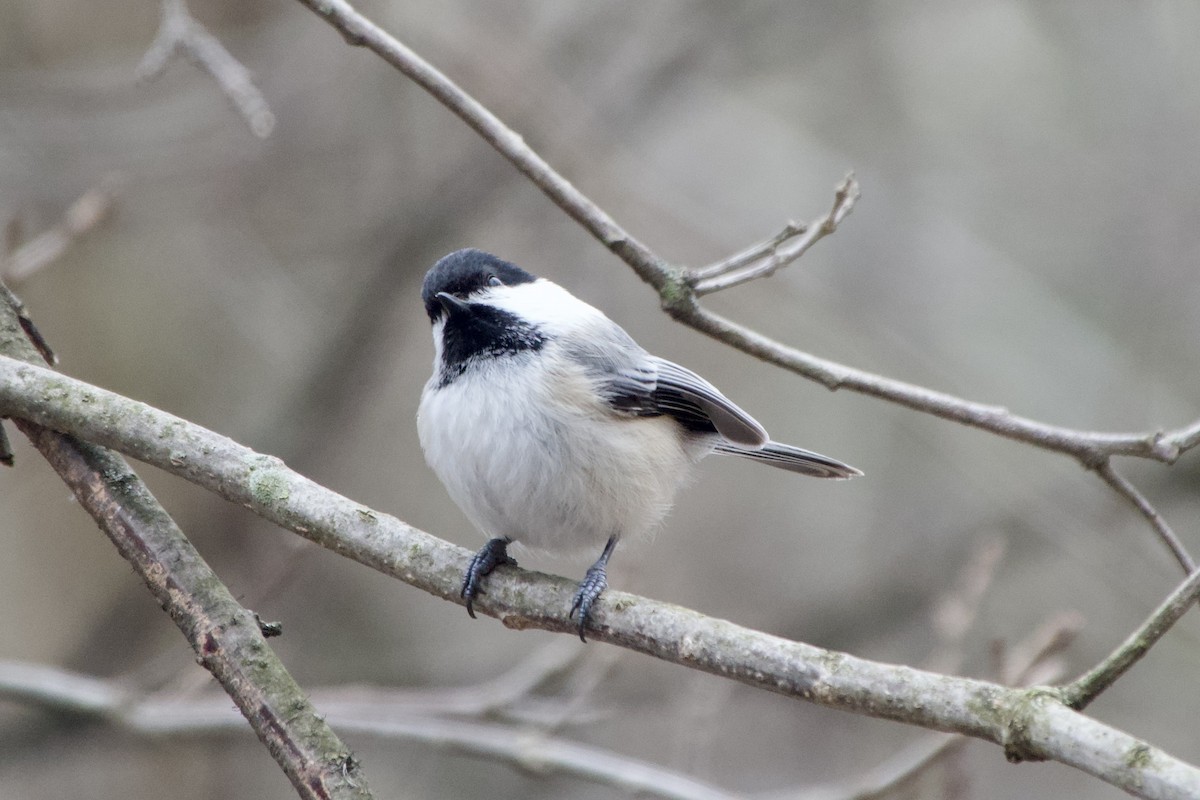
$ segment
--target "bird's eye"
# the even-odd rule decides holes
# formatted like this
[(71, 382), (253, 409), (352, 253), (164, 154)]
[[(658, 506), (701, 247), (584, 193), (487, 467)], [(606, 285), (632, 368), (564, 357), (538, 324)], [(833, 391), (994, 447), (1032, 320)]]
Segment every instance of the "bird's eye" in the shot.
[(498, 286), (502, 286), (503, 282), (497, 276), (493, 274), (488, 276), (487, 281), (488, 285), (493, 287)]

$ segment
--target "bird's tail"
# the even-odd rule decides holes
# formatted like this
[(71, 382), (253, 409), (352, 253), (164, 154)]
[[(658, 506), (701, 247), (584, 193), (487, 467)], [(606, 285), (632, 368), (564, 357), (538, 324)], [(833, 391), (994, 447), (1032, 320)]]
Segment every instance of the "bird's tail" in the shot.
[(717, 453), (742, 457), (782, 469), (814, 477), (838, 479), (847, 479), (862, 475), (861, 471), (835, 459), (810, 451), (773, 441), (769, 442), (761, 448), (750, 448), (725, 442), (719, 443), (715, 449)]

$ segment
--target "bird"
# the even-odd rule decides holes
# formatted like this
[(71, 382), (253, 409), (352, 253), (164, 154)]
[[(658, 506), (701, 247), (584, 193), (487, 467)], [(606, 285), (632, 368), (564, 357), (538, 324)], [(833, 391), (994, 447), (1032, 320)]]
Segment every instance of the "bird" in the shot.
[(863, 474), (857, 469), (833, 458), (771, 440), (762, 425), (694, 371), (648, 353), (618, 324), (559, 285), (480, 249), (468, 248), (443, 256), (425, 274), (421, 295), (433, 331), (433, 372), (422, 391), (417, 418), (418, 436), (427, 462), (456, 504), (488, 539), (464, 571), (460, 595), (471, 618), (485, 579), (496, 567), (516, 564), (507, 549), (515, 541), (534, 550), (568, 552), (603, 545), (602, 552), (578, 586), (569, 613), (583, 642), (595, 602), (607, 587), (607, 565), (619, 540), (651, 532), (662, 521), (695, 462), (712, 453), (732, 455), (804, 475), (842, 480)]

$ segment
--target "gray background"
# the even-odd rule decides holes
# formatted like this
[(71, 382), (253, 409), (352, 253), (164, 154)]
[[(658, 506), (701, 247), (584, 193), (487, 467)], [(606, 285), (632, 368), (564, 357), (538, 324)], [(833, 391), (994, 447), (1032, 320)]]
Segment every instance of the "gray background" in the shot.
[[(991, 641), (1016, 641), (1057, 610), (1079, 609), (1088, 625), (1068, 656), (1072, 673), (1090, 666), (1136, 625), (1181, 576), (1145, 524), (1073, 461), (849, 393), (832, 394), (670, 323), (647, 288), (449, 113), (369, 52), (355, 49), (296, 2), (193, 2), (193, 10), (253, 72), (279, 120), (270, 140), (255, 140), (211, 80), (183, 60), (150, 85), (133, 73), (159, 22), (152, 3), (21, 0), (0, 7), (0, 219), (19, 218), (30, 236), (55, 222), (69, 202), (114, 169), (127, 177), (115, 218), (18, 288), (70, 374), (148, 402), (271, 453), (330, 488), (473, 549), (481, 542), (424, 465), (412, 420), (433, 352), (417, 289), (427, 266), (451, 248), (481, 246), (553, 279), (606, 311), (651, 350), (699, 370), (758, 417), (776, 438), (826, 452), (864, 469), (866, 478), (836, 485), (712, 458), (655, 540), (620, 549), (611, 565), (612, 584), (786, 636), (884, 661), (921, 664), (934, 646), (931, 610), (981, 542), (1000, 536), (1009, 547), (962, 651), (964, 673), (988, 676)], [(699, 266), (827, 208), (842, 174), (855, 169), (864, 197), (842, 229), (782, 275), (710, 298), (711, 307), (809, 352), (1072, 427), (1127, 431), (1184, 425), (1198, 416), (1197, 145), (1200, 10), (1192, 3), (1029, 3), (516, 2), (363, 3), (362, 10), (457, 79), (634, 234), (673, 262)], [(498, 674), (553, 636), (511, 632), (310, 545), (167, 475), (140, 470), (238, 598), (286, 630), (276, 649), (304, 686), (362, 682), (411, 687), (470, 684)], [(190, 685), (199, 671), (180, 635), (37, 454), (18, 442), (18, 468), (0, 475), (0, 656), (56, 664), (150, 689)], [(789, 701), (625, 654), (589, 699), (590, 721), (563, 734), (749, 793), (856, 776), (922, 732)], [(293, 790), (253, 737), (142, 739), (0, 704), (0, 784), (6, 797), (289, 798)], [(541, 779), (423, 745), (347, 736), (379, 797), (608, 797), (614, 791), (567, 778)], [(1196, 763), (1198, 623), (1190, 617), (1092, 709), (1094, 715)], [(922, 785), (981, 798), (1122, 796), (1066, 766), (1006, 764), (998, 747), (973, 743), (950, 776)], [(1193, 547), (1197, 541), (1196, 456), (1177, 465), (1121, 464)], [(526, 558), (527, 565), (578, 577), (592, 559)]]

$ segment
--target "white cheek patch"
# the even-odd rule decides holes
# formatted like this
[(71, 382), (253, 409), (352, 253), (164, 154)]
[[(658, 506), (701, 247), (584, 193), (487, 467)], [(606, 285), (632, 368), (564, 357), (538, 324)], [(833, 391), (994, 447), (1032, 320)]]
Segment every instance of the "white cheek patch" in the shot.
[(607, 322), (607, 317), (599, 310), (573, 296), (563, 288), (545, 279), (539, 279), (535, 282), (511, 286), (493, 287), (483, 298), (485, 302), (512, 313), (542, 329), (551, 336), (564, 334), (600, 322)]

